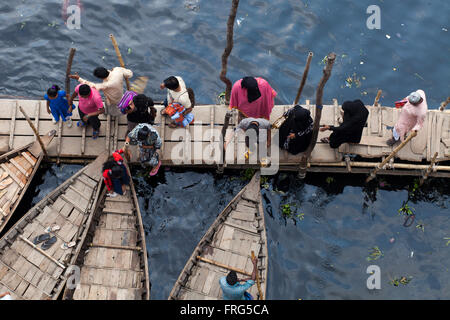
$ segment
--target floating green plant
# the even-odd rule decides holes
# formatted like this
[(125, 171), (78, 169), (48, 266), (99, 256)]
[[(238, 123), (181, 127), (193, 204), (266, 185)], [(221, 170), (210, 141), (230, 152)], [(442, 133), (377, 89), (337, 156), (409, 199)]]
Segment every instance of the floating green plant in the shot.
[(260, 184), (262, 188), (267, 189), (269, 188), (268, 179), (268, 177), (266, 176), (261, 176)]
[(423, 232), (424, 232), (424, 224), (422, 223), (420, 223), (416, 225), (417, 226), (415, 227)]
[(413, 210), (415, 210), (415, 209), (409, 206), (407, 202), (402, 204), (404, 205), (399, 209), (398, 208), (398, 213), (401, 214), (409, 216), (414, 214)]
[(397, 287), (401, 284), (403, 285), (407, 285), (412, 279), (412, 277), (409, 277), (403, 276), (399, 278), (396, 278), (390, 281), (390, 284)]
[(367, 256), (367, 261), (374, 261), (380, 258), (383, 254), (379, 247), (376, 246), (372, 248), (371, 249), (369, 256), (368, 258)]
[(446, 245), (447, 246), (449, 246), (450, 244), (450, 237), (445, 237), (442, 239), (447, 240)]
[(244, 169), (243, 176), (240, 178), (244, 181), (248, 181), (251, 180), (253, 176), (255, 173), (255, 169), (249, 168), (245, 170)]
[(327, 177), (326, 179), (326, 183), (329, 184), (333, 183), (334, 182), (334, 178), (332, 177)]

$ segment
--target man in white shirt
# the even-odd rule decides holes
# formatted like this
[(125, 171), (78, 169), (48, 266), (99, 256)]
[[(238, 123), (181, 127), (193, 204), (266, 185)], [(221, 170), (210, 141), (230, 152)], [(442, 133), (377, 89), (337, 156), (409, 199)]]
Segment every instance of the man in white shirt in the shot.
[(103, 67), (99, 67), (94, 70), (94, 76), (104, 81), (101, 83), (94, 83), (86, 80), (82, 78), (77, 74), (73, 75), (69, 75), (70, 78), (77, 80), (82, 84), (86, 84), (93, 87), (99, 91), (103, 91), (106, 99), (106, 104), (105, 113), (114, 116), (121, 116), (122, 114), (116, 105), (120, 102), (124, 93), (123, 86), (124, 78), (130, 79), (129, 78), (133, 77), (133, 73), (131, 70), (119, 67), (116, 67), (111, 70), (107, 70), (107, 69)]
[(179, 103), (183, 105), (186, 109), (184, 114), (191, 112), (193, 106), (189, 94), (189, 90), (186, 86), (184, 81), (181, 77), (177, 76), (171, 76), (166, 79), (161, 83), (160, 88), (161, 90), (168, 89), (167, 98), (167, 103), (165, 103), (166, 108), (169, 104), (174, 103)]

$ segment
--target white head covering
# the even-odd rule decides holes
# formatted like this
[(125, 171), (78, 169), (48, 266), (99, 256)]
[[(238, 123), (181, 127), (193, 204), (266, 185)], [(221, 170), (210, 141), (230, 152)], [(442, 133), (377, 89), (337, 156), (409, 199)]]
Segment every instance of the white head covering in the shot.
[(421, 96), (418, 92), (412, 92), (408, 97), (408, 99), (411, 104), (416, 104), (420, 102), (418, 101), (420, 101), (422, 97)]

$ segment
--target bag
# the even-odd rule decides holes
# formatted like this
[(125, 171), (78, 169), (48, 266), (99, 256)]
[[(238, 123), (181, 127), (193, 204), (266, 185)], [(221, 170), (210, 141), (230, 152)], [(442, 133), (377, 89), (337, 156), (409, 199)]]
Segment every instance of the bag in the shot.
[(133, 98), (138, 95), (136, 92), (132, 91), (126, 91), (123, 96), (121, 100), (118, 104), (117, 106), (122, 114), (126, 114), (127, 107), (129, 107), (130, 103), (131, 103)]

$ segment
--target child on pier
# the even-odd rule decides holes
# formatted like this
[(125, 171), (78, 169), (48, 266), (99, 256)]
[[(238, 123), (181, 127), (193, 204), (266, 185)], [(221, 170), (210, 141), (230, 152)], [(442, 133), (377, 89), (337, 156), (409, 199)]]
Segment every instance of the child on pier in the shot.
[(47, 102), (47, 112), (52, 114), (53, 118), (52, 122), (54, 124), (58, 123), (60, 116), (63, 122), (67, 121), (67, 125), (69, 128), (72, 127), (72, 121), (71, 117), (72, 115), (72, 111), (75, 107), (74, 105), (70, 106), (68, 102), (67, 95), (65, 91), (60, 89), (57, 85), (53, 85), (52, 87), (48, 89), (44, 97)]

